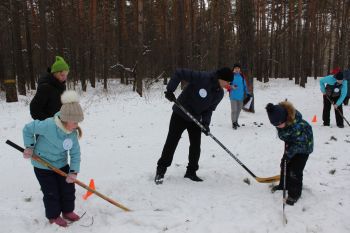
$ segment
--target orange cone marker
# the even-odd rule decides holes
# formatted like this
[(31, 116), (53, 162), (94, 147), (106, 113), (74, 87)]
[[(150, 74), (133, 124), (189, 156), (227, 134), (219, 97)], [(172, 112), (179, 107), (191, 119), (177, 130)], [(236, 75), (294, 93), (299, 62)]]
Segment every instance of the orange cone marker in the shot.
[[(91, 179), (89, 184), (89, 188), (93, 189), (94, 191), (95, 189), (94, 179)], [(83, 199), (86, 200), (87, 200), (87, 198), (93, 194), (93, 193), (89, 191), (88, 190), (84, 196), (83, 194)]]
[(316, 123), (317, 121), (317, 116), (315, 114), (312, 120), (312, 122)]

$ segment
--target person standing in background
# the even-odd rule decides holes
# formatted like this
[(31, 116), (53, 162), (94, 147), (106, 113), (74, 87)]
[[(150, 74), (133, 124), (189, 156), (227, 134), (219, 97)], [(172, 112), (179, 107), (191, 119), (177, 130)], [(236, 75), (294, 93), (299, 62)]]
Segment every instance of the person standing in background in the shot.
[(230, 84), (227, 89), (229, 92), (229, 96), (231, 104), (231, 114), (232, 128), (236, 130), (236, 129), (241, 126), (238, 124), (238, 119), (243, 106), (243, 102), (245, 95), (245, 93), (248, 97), (252, 97), (251, 96), (247, 87), (247, 84), (241, 71), (241, 67), (240, 64), (236, 63), (233, 67), (233, 78)]
[(62, 94), (66, 89), (66, 85), (65, 85), (69, 71), (69, 67), (65, 60), (61, 56), (56, 56), (56, 60), (48, 70), (47, 74), (39, 79), (38, 82), (37, 92), (36, 93), (30, 104), (30, 114), (34, 120), (45, 120), (46, 118), (53, 117), (55, 113), (59, 111), (62, 105), (60, 98)]

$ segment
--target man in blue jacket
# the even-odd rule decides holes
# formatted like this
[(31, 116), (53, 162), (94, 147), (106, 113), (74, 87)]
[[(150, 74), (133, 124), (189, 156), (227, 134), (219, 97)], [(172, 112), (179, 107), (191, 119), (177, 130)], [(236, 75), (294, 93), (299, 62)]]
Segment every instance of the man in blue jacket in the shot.
[(320, 79), (320, 87), (323, 94), (323, 113), (322, 117), (324, 126), (330, 126), (330, 110), (332, 105), (334, 106), (336, 121), (337, 126), (340, 128), (344, 128), (343, 111), (342, 104), (347, 95), (348, 88), (347, 85), (347, 80), (344, 81), (343, 72), (338, 72), (337, 74), (324, 77)]
[[(231, 68), (225, 67), (213, 72), (202, 72), (185, 69), (177, 69), (168, 84), (166, 89), (165, 96), (169, 101), (173, 102), (176, 98), (173, 92), (175, 91), (181, 81), (186, 81), (187, 85), (176, 100), (199, 121), (204, 125), (205, 129), (204, 134), (208, 135), (212, 113), (222, 99), (224, 94), (223, 88), (228, 85), (232, 78), (232, 73)], [(199, 167), (198, 163), (200, 156), (201, 132), (201, 128), (194, 122), (175, 104), (173, 107), (173, 113), (171, 117), (168, 135), (160, 158), (157, 164), (157, 172), (155, 178), (155, 184), (162, 184), (167, 168), (171, 165), (176, 148), (184, 130), (188, 130), (190, 144), (189, 151), (189, 161), (185, 177), (197, 182), (204, 181), (195, 174)]]

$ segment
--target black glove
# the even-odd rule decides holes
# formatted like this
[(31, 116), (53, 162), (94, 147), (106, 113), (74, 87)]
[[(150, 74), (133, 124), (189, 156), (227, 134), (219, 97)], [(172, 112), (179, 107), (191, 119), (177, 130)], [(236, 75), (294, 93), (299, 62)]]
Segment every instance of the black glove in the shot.
[(171, 102), (173, 102), (177, 99), (176, 98), (173, 92), (165, 91), (164, 93), (166, 98)]
[(203, 125), (204, 129), (202, 129), (202, 131), (207, 137), (209, 134), (210, 130), (209, 125)]

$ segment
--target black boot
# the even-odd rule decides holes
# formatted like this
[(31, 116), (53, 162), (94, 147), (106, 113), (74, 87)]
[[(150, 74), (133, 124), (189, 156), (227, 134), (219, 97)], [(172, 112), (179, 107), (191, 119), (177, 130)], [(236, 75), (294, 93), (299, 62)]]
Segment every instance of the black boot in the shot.
[(237, 128), (238, 127), (236, 122), (235, 121), (232, 125), (232, 127), (235, 131)]
[(156, 174), (155, 178), (154, 179), (155, 184), (158, 185), (163, 183), (164, 178), (164, 174)]
[(186, 172), (186, 175), (185, 173), (184, 178), (188, 178), (192, 180), (193, 181), (200, 182), (204, 181), (202, 179), (197, 176), (195, 172), (193, 173), (194, 172), (189, 173), (191, 172)]
[(283, 186), (279, 184), (280, 185), (276, 185), (271, 188), (271, 192), (273, 193), (279, 190), (283, 190)]
[(289, 196), (288, 197), (286, 201), (286, 205), (287, 204), (292, 206), (297, 202), (298, 198), (293, 198)]

